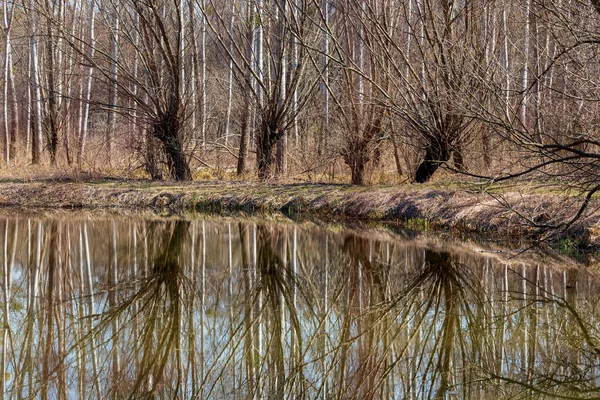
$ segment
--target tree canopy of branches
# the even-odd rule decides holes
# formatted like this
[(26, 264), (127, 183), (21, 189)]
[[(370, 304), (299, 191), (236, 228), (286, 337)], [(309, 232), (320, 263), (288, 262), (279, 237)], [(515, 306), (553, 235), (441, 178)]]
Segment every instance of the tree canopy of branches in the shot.
[[(15, 2), (3, 1), (3, 52), (2, 119), (3, 163), (9, 167), (21, 159), (34, 164), (48, 162), (57, 167), (74, 164), (75, 168), (121, 168), (133, 173), (140, 169), (154, 179), (190, 180), (200, 170), (254, 172), (260, 180), (301, 176), (310, 179), (334, 178), (336, 170), (356, 185), (376, 181), (377, 169), (417, 182), (428, 182), (442, 165), (481, 177), (504, 179), (532, 172), (571, 182), (587, 192), (599, 190), (596, 168), (600, 141), (597, 133), (600, 21), (598, 2), (487, 1), (371, 0), (113, 0), (39, 1)], [(253, 167), (249, 162), (250, 153), (257, 155)]]

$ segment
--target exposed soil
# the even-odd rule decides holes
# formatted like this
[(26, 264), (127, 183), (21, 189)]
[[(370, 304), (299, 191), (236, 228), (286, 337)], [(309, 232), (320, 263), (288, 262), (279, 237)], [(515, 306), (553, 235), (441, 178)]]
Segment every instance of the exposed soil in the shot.
[(367, 187), (310, 183), (269, 185), (244, 182), (197, 182), (186, 184), (153, 183), (146, 181), (128, 181), (105, 180), (92, 182), (0, 182), (0, 207), (39, 208), (60, 208), (153, 210), (157, 212), (182, 213), (193, 211), (222, 213), (235, 212), (258, 213), (282, 213), (288, 216), (318, 218), (326, 221), (355, 219), (364, 221), (404, 223), (413, 228), (441, 229), (456, 232), (475, 232), (492, 238), (507, 239), (512, 237), (543, 238), (552, 234), (575, 239), (579, 244), (600, 247), (600, 201), (593, 200), (579, 219), (566, 228), (567, 224), (577, 212), (582, 202), (582, 198), (555, 194), (532, 194), (513, 192), (498, 194), (472, 192), (462, 189), (440, 189), (415, 186), (391, 187)]

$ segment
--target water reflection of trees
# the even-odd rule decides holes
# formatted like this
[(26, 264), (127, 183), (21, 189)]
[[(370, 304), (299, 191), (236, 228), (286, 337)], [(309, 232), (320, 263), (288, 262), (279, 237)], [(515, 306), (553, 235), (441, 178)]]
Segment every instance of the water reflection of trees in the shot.
[(269, 223), (165, 220), (39, 220), (14, 218), (1, 221), (3, 330), (0, 384), (5, 398), (279, 398), (538, 398), (542, 397), (591, 398), (600, 396), (600, 336), (598, 320), (599, 281), (593, 274), (575, 270), (563, 271), (541, 265), (507, 264), (475, 254), (423, 247), (414, 243), (365, 237), (349, 233)]

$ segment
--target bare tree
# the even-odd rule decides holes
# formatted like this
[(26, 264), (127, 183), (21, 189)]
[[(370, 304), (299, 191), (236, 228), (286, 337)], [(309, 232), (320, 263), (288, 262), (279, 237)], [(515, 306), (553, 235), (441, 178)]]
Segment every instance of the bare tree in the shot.
[(376, 43), (373, 34), (378, 34), (367, 26), (367, 16), (382, 23), (389, 8), (378, 0), (371, 1), (361, 0), (336, 4), (336, 17), (328, 24), (328, 28), (336, 39), (332, 57), (341, 63), (341, 76), (337, 84), (327, 83), (327, 88), (335, 104), (335, 118), (339, 127), (339, 145), (341, 156), (350, 169), (352, 183), (361, 185), (365, 183), (365, 174), (368, 163), (372, 160), (374, 152), (382, 137), (386, 109), (378, 99), (378, 88), (387, 88), (388, 75), (383, 70), (388, 66), (374, 53), (385, 51), (386, 42)]
[(28, 9), (30, 32), (29, 42), (30, 50), (29, 55), (31, 62), (31, 89), (32, 93), (31, 97), (32, 109), (32, 164), (40, 164), (43, 145), (42, 126), (42, 118), (41, 97), (39, 77), (38, 31), (36, 3), (35, 0), (30, 0)]
[[(90, 106), (92, 91), (94, 64), (88, 61), (88, 67), (85, 86), (82, 83), (81, 91), (82, 109), (80, 110), (77, 161), (78, 166), (81, 167), (88, 135)], [(73, 36), (73, 46), (80, 46), (79, 50), (82, 51), (82, 60), (94, 60), (96, 49), (95, 26), (95, 20), (96, 16), (95, 11), (95, 0), (90, 0), (88, 5), (86, 0), (81, 0), (82, 10), (82, 15), (85, 14), (83, 5), (87, 5), (88, 9), (89, 27), (89, 37), (86, 41), (85, 38), (81, 44)]]
[(4, 120), (4, 138), (5, 142), (4, 157), (6, 163), (9, 164), (10, 160), (15, 158), (17, 137), (19, 126), (19, 112), (18, 107), (17, 92), (15, 88), (15, 80), (13, 64), (13, 44), (11, 34), (14, 19), (15, 3), (11, 3), (7, 0), (3, 2), (2, 10), (3, 14), (4, 41), (3, 62), (3, 101), (2, 112)]
[[(135, 57), (114, 59), (111, 51), (101, 48), (100, 44), (90, 41), (79, 47), (80, 41), (74, 37), (68, 37), (72, 48), (80, 52), (86, 63), (96, 69), (99, 80), (116, 89), (121, 98), (130, 100), (136, 104), (136, 118), (145, 122), (146, 130), (152, 138), (158, 140), (166, 157), (166, 164), (170, 177), (176, 180), (191, 180), (191, 172), (183, 145), (182, 129), (187, 117), (185, 95), (181, 90), (182, 70), (182, 31), (181, 20), (178, 16), (183, 12), (182, 2), (165, 0), (157, 3), (143, 3), (135, 1), (122, 1), (119, 8), (119, 25), (114, 34), (119, 36), (121, 49), (128, 51), (138, 57), (143, 66), (142, 72), (133, 67)], [(112, 103), (110, 106), (125, 115), (130, 115), (127, 106)]]
[[(246, 11), (250, 13), (237, 20), (248, 21), (249, 26), (240, 23), (234, 31), (228, 29), (229, 21), (224, 10), (212, 0), (211, 4), (215, 11), (215, 16), (209, 20), (209, 24), (222, 49), (232, 61), (238, 81), (244, 82), (254, 101), (257, 113), (256, 138), (257, 165), (258, 177), (262, 180), (270, 178), (273, 174), (272, 166), (275, 159), (275, 148), (277, 143), (283, 139), (293, 125), (296, 116), (307, 102), (317, 83), (315, 78), (307, 79), (307, 69), (310, 65), (311, 60), (308, 56), (308, 46), (317, 42), (318, 36), (311, 29), (314, 11), (313, 2), (284, 0), (265, 3), (260, 0), (258, 2), (248, 1)], [(298, 63), (293, 66), (290, 62), (290, 49), (294, 41), (300, 44), (298, 48)], [(281, 143), (279, 172), (283, 171), (285, 141)], [(229, 45), (233, 38), (236, 45), (230, 49)], [(297, 103), (293, 100), (297, 98), (302, 99)], [(243, 124), (246, 129), (249, 125)]]

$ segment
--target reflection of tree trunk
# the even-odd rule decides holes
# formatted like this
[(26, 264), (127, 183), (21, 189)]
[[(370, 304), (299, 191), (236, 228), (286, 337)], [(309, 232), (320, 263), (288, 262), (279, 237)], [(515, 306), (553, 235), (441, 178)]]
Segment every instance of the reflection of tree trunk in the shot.
[(244, 323), (245, 328), (244, 343), (244, 357), (249, 390), (248, 393), (252, 394), (251, 398), (256, 398), (258, 388), (256, 386), (256, 369), (258, 358), (254, 344), (254, 312), (253, 301), (248, 300), (254, 298), (254, 293), (252, 293), (252, 283), (251, 268), (248, 249), (249, 245), (248, 230), (247, 226), (240, 221), (238, 224), (241, 246), (241, 267), (243, 272), (245, 300)]
[[(228, 286), (229, 310), (229, 321), (230, 331), (229, 333), (233, 341), (235, 341), (235, 334), (234, 327), (235, 323), (234, 312), (233, 287), (233, 261), (232, 240), (231, 223), (227, 223), (228, 241), (228, 265), (229, 269)], [(236, 385), (237, 366), (236, 364), (235, 349), (232, 348), (232, 352), (230, 355), (230, 359), (232, 371), (232, 376), (233, 386), (235, 389)]]
[(575, 309), (577, 308), (577, 283), (579, 271), (576, 269), (572, 268), (565, 272), (564, 277), (565, 281), (564, 285), (565, 291), (565, 298), (568, 303)]
[[(253, 275), (253, 287), (256, 292), (257, 301), (254, 306), (256, 315), (254, 324), (256, 328), (256, 333), (254, 336), (256, 342), (252, 345), (256, 350), (256, 366), (260, 365), (261, 360), (263, 353), (263, 336), (262, 325), (263, 299), (263, 295), (262, 291), (258, 289), (259, 284), (258, 283), (259, 278), (258, 271), (258, 248), (257, 227), (255, 223), (253, 226), (253, 239), (252, 243), (253, 253), (253, 261), (252, 265)], [(257, 389), (255, 393), (255, 397), (261, 398), (263, 389), (261, 375), (257, 373), (256, 375), (256, 385)]]
[[(3, 326), (2, 347), (1, 364), (0, 373), (2, 374), (0, 377), (0, 390), (2, 390), (1, 399), (4, 400), (7, 392), (6, 387), (7, 354), (8, 350), (10, 327), (10, 303), (9, 303), (11, 287), (11, 273), (13, 265), (13, 261), (9, 265), (8, 258), (8, 229), (9, 223), (7, 218), (5, 224), (3, 250), (4, 261), (3, 264), (3, 277), (2, 281), (3, 299), (4, 304), (3, 307)], [(16, 223), (14, 228), (16, 236), (17, 233), (18, 223)], [(16, 245), (16, 237), (13, 240), (13, 247)], [(15, 250), (13, 249), (12, 257), (14, 257)]]
[(206, 308), (205, 304), (206, 294), (206, 230), (205, 221), (202, 221), (202, 236), (201, 259), (201, 283), (200, 306), (200, 372), (201, 382), (204, 382), (206, 378), (204, 365), (205, 363), (205, 318)]
[(202, 393), (198, 391), (197, 384), (199, 380), (198, 373), (198, 362), (196, 354), (196, 336), (197, 336), (195, 319), (197, 283), (196, 268), (196, 223), (192, 227), (190, 253), (190, 263), (189, 276), (193, 286), (186, 299), (188, 303), (188, 319), (187, 323), (188, 335), (188, 344), (187, 348), (188, 354), (188, 372), (186, 375), (186, 379), (191, 383), (191, 393), (198, 393), (200, 398), (202, 397)]
[[(114, 309), (117, 305), (117, 292), (118, 274), (117, 270), (118, 266), (117, 253), (117, 241), (115, 220), (111, 220), (111, 232), (109, 238), (109, 247), (108, 252), (109, 258), (108, 263), (109, 267), (108, 286), (109, 291), (108, 296), (109, 308)], [(112, 320), (111, 324), (112, 334), (112, 373), (114, 382), (118, 382), (119, 371), (121, 370), (120, 366), (119, 333), (119, 317), (117, 314)], [(119, 391), (118, 387), (116, 393), (118, 396)]]
[[(346, 235), (341, 249), (349, 265), (348, 288), (348, 308), (353, 306), (358, 309), (355, 311), (350, 308), (345, 311), (347, 315), (342, 330), (343, 343), (348, 342), (353, 318), (354, 316), (360, 338), (358, 342), (358, 361), (357, 370), (354, 377), (354, 381), (344, 385), (340, 385), (342, 389), (338, 394), (340, 396), (348, 389), (359, 392), (361, 397), (369, 398), (372, 377), (376, 374), (375, 365), (371, 362), (374, 355), (370, 354), (369, 343), (373, 340), (369, 321), (364, 314), (365, 302), (364, 298), (369, 291), (363, 287), (364, 275), (368, 275), (372, 270), (372, 265), (369, 256), (369, 240), (353, 235)], [(346, 366), (350, 355), (348, 345), (342, 345), (340, 379), (345, 372)]]
[(529, 327), (527, 319), (528, 304), (527, 301), (527, 272), (526, 268), (523, 263), (521, 266), (521, 288), (523, 299), (522, 305), (524, 310), (521, 313), (522, 317), (521, 321), (523, 325), (522, 349), (523, 353), (520, 358), (521, 358), (521, 368), (525, 373), (528, 379), (529, 379), (528, 371), (527, 367), (529, 356), (529, 343), (528, 339), (529, 333)]
[[(160, 232), (160, 237), (155, 239), (155, 243), (159, 246), (153, 258), (152, 269), (148, 280), (137, 296), (141, 296), (145, 294), (148, 311), (140, 340), (144, 350), (141, 362), (142, 368), (137, 377), (131, 396), (136, 397), (140, 395), (151, 398), (159, 393), (159, 389), (165, 382), (165, 370), (181, 335), (181, 287), (181, 281), (182, 269), (180, 263), (180, 256), (183, 252), (183, 247), (187, 238), (190, 222), (181, 220), (161, 224), (157, 223), (157, 228)], [(169, 376), (173, 379), (174, 393), (177, 398), (182, 382), (183, 376), (176, 371)]]
[(322, 318), (324, 319), (323, 326), (323, 332), (322, 336), (323, 340), (323, 365), (322, 367), (324, 379), (323, 388), (324, 397), (329, 397), (329, 372), (331, 367), (328, 361), (329, 343), (328, 339), (330, 338), (329, 323), (329, 303), (328, 299), (329, 295), (329, 236), (327, 232), (325, 234), (325, 256), (323, 276), (323, 305)]
[[(83, 231), (83, 237), (82, 254), (85, 254), (86, 274), (86, 284), (87, 282), (86, 294), (88, 298), (88, 315), (95, 315), (95, 310), (91, 259), (87, 227), (87, 223), (84, 222)], [(93, 330), (93, 323), (92, 318), (87, 318), (88, 327), (87, 328), (90, 335), (90, 348), (92, 360), (93, 374), (93, 380), (98, 397), (100, 397), (100, 389), (98, 365), (96, 346), (94, 335), (92, 334)]]
[(455, 331), (458, 325), (458, 302), (456, 290), (451, 282), (445, 279), (442, 289), (444, 296), (444, 303), (445, 307), (441, 333), (442, 337), (440, 347), (440, 353), (438, 357), (438, 369), (440, 373), (440, 385), (435, 398), (444, 399), (447, 391), (449, 387), (452, 374), (451, 363), (454, 349)]
[(285, 277), (283, 276), (285, 265), (274, 249), (274, 239), (269, 229), (264, 225), (259, 225), (257, 229), (258, 238), (257, 259), (257, 268), (260, 274), (259, 278), (261, 292), (265, 295), (269, 310), (267, 323), (273, 335), (269, 345), (270, 375), (269, 393), (276, 398), (283, 398), (285, 381), (286, 381), (284, 359), (282, 326), (283, 308), (283, 293), (282, 293)]
[(33, 342), (35, 315), (37, 311), (36, 304), (36, 300), (39, 294), (39, 270), (41, 265), (42, 239), (42, 226), (41, 222), (37, 222), (37, 229), (35, 245), (35, 254), (31, 254), (31, 241), (33, 236), (28, 220), (28, 260), (30, 264), (28, 270), (32, 274), (28, 276), (27, 313), (25, 325), (24, 358), (21, 370), (25, 371), (21, 376), (21, 380), (18, 385), (20, 389), (19, 398), (25, 398), (23, 391), (25, 388), (23, 381), (27, 375), (28, 388), (28, 393), (33, 393), (33, 387), (34, 361), (32, 356), (34, 343)]
[(531, 296), (529, 313), (529, 320), (527, 323), (530, 327), (530, 332), (528, 337), (525, 339), (529, 341), (529, 357), (527, 361), (527, 371), (528, 381), (534, 378), (536, 364), (535, 366), (537, 347), (538, 323), (538, 301), (539, 293), (540, 271), (539, 266), (536, 266), (535, 272), (536, 274), (534, 284), (535, 285), (532, 291)]
[[(45, 301), (46, 305), (42, 310), (42, 319), (46, 329), (45, 336), (42, 340), (43, 353), (41, 362), (42, 362), (41, 390), (40, 395), (42, 399), (47, 399), (49, 387), (54, 369), (54, 365), (50, 365), (53, 359), (54, 345), (54, 330), (53, 316), (55, 304), (54, 303), (54, 296), (57, 283), (55, 279), (58, 269), (58, 253), (57, 255), (58, 246), (57, 242), (58, 230), (56, 221), (50, 222), (49, 241), (49, 247), (48, 266), (46, 286), (46, 297)], [(40, 326), (41, 331), (44, 326)]]

